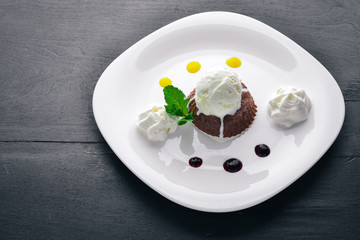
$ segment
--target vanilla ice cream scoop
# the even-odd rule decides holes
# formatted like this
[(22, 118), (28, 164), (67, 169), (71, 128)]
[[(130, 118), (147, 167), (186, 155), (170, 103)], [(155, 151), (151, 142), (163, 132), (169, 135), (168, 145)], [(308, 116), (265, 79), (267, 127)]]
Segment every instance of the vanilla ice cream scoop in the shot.
[(276, 92), (270, 100), (268, 104), (268, 113), (273, 120), (278, 124), (289, 128), (294, 124), (305, 120), (308, 118), (308, 114), (311, 107), (310, 99), (307, 95), (304, 90), (290, 86), (283, 86), (278, 88)]
[(142, 113), (138, 116), (137, 129), (142, 133), (147, 136), (148, 139), (152, 141), (164, 141), (167, 137), (167, 136), (175, 131), (178, 125), (177, 124), (178, 118), (169, 116), (163, 106), (155, 106), (150, 109)]
[(241, 108), (241, 101), (242, 87), (241, 82), (237, 74), (228, 69), (221, 68), (217, 68), (209, 71), (201, 77), (200, 81), (196, 84), (195, 100), (197, 108), (199, 109), (198, 114), (202, 113), (206, 115), (211, 115), (216, 116), (222, 119), (226, 115), (231, 115), (235, 114), (237, 110)]

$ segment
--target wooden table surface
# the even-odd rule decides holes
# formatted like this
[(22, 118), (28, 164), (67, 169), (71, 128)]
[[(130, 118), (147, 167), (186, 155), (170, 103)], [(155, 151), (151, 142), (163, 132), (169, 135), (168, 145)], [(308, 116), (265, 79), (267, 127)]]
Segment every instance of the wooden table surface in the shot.
[[(35, 1), (1, 0), (0, 5), (0, 239), (277, 239), (360, 239), (360, 43), (360, 2), (356, 0), (340, 1), (281, 1), (277, 0), (267, 1), (161, 1), (67, 0), (59, 1), (39, 0)], [(215, 214), (194, 211), (178, 205), (164, 198), (148, 187), (126, 168), (110, 149), (102, 137), (95, 123), (92, 108), (92, 96), (95, 85), (103, 71), (114, 59), (137, 41), (170, 22), (192, 14), (205, 11), (230, 11), (250, 16), (267, 24), (291, 38), (321, 62), (332, 74), (341, 88), (346, 104), (346, 117), (341, 133), (333, 145), (314, 167), (288, 188), (266, 202), (246, 210), (229, 213)]]

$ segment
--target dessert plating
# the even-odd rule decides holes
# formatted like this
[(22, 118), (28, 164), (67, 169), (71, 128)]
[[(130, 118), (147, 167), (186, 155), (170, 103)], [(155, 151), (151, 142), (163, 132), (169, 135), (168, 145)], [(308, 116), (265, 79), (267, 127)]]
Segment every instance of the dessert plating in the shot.
[(193, 114), (194, 119), (193, 123), (198, 129), (220, 141), (225, 141), (237, 136), (250, 126), (255, 119), (257, 108), (253, 98), (244, 83), (242, 83), (236, 74), (228, 69), (213, 69), (205, 74), (197, 84), (196, 87), (187, 97), (191, 99), (189, 103), (189, 109)]

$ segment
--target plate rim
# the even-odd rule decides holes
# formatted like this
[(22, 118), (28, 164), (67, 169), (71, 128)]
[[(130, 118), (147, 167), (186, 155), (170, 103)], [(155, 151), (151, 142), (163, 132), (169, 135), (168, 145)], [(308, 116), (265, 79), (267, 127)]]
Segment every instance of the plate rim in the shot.
[[(303, 48), (285, 35), (268, 25), (251, 17), (237, 13), (220, 11), (213, 11), (209, 12), (205, 12), (193, 14), (180, 19), (166, 25), (151, 33), (140, 40), (127, 49), (110, 63), (99, 78), (94, 89), (92, 101), (92, 105), (94, 116), (94, 118), (99, 130), (104, 138), (106, 142), (119, 159), (127, 168), (147, 185), (155, 191), (166, 198), (178, 204), (191, 209), (207, 212), (230, 212), (245, 209), (256, 205), (269, 199), (288, 187), (296, 181), (318, 162), (321, 157), (327, 152), (337, 138), (343, 125), (345, 117), (345, 101), (339, 85), (330, 73), (319, 61)], [(240, 207), (238, 206), (226, 208), (214, 208), (194, 206), (190, 203), (181, 201), (162, 189), (157, 188), (154, 184), (143, 179), (143, 176), (129, 166), (128, 162), (121, 157), (121, 153), (115, 150), (111, 143), (108, 141), (108, 137), (104, 133), (101, 126), (97, 109), (98, 103), (97, 92), (101, 83), (102, 78), (109, 68), (120, 58), (153, 36), (159, 35), (161, 36), (162, 32), (173, 26), (181, 25), (183, 21), (187, 21), (192, 18), (201, 17), (205, 18), (212, 15), (217, 15), (217, 19), (222, 16), (235, 17), (239, 17), (266, 27), (280, 35), (281, 37), (289, 40), (306, 53), (322, 67), (329, 75), (335, 84), (342, 100), (341, 109), (339, 109), (340, 119), (339, 118), (340, 123), (332, 140), (324, 150), (323, 153), (310, 164), (306, 165), (306, 170), (302, 172), (298, 172), (298, 176), (292, 178), (292, 180), (287, 182), (279, 188), (267, 194), (267, 196), (252, 202), (249, 204), (244, 204)]]

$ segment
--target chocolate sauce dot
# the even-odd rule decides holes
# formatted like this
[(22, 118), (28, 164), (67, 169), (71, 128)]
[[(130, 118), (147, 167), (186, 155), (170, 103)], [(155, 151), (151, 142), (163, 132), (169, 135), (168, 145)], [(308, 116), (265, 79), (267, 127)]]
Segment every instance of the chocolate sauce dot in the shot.
[(203, 162), (203, 160), (201, 158), (197, 157), (193, 157), (189, 159), (189, 165), (195, 168), (197, 168), (201, 166)]
[(233, 173), (240, 171), (242, 169), (242, 165), (243, 166), (241, 161), (235, 158), (231, 158), (227, 160), (226, 160), (223, 165), (224, 169), (228, 172)]
[(257, 156), (261, 157), (265, 157), (269, 155), (270, 153), (270, 149), (267, 145), (263, 144), (258, 144), (260, 145), (256, 145), (255, 148), (255, 152)]

